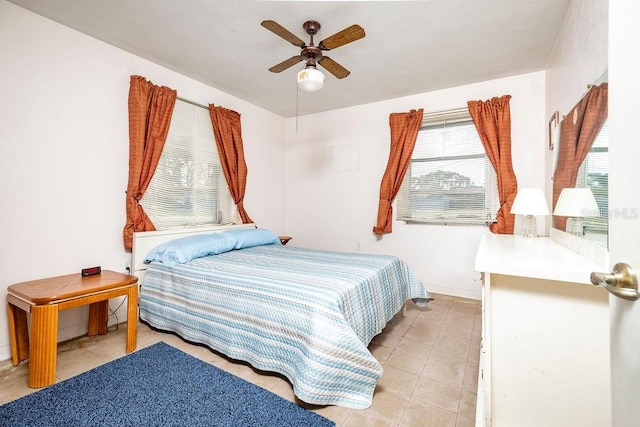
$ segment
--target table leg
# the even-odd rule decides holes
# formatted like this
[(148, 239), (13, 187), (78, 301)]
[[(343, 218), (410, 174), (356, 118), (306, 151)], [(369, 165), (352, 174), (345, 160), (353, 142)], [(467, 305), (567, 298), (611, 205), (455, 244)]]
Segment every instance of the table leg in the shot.
[(50, 305), (36, 305), (32, 307), (31, 314), (31, 345), (28, 378), (28, 386), (31, 388), (41, 388), (55, 383), (57, 355), (58, 313), (58, 307), (55, 303)]
[(127, 337), (126, 352), (129, 353), (135, 351), (137, 344), (137, 332), (138, 310), (137, 304), (138, 300), (138, 285), (135, 284), (129, 288), (127, 299)]
[(89, 317), (88, 336), (103, 335), (107, 334), (108, 310), (108, 300), (104, 300), (89, 305)]
[(27, 313), (23, 310), (8, 302), (8, 316), (10, 336), (10, 341), (12, 356), (12, 363), (15, 367), (21, 362), (29, 358), (29, 340), (27, 320)]

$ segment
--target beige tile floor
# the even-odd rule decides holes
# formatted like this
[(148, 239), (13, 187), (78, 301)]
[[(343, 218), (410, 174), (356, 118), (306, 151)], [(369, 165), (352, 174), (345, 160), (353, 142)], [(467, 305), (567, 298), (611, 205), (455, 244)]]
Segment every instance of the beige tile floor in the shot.
[[(163, 341), (192, 355), (256, 384), (334, 421), (338, 427), (370, 426), (446, 426), (459, 427), (474, 426), (479, 359), (481, 320), (479, 301), (433, 294), (434, 299), (427, 308), (419, 309), (410, 303), (405, 318), (399, 313), (388, 324), (382, 333), (374, 338), (369, 348), (384, 368), (384, 373), (376, 388), (372, 406), (365, 410), (356, 410), (335, 406), (317, 407), (297, 400), (288, 381), (279, 375), (256, 370), (244, 363), (229, 359), (204, 347), (187, 343), (174, 335), (155, 331), (143, 324), (139, 324), (138, 349)], [(57, 379), (63, 380), (125, 355), (125, 326), (120, 326), (118, 330), (110, 331), (107, 335), (89, 338), (85, 337), (62, 343), (58, 347)], [(0, 366), (0, 405), (35, 391), (27, 387), (27, 361), (14, 368), (9, 361), (1, 361)]]

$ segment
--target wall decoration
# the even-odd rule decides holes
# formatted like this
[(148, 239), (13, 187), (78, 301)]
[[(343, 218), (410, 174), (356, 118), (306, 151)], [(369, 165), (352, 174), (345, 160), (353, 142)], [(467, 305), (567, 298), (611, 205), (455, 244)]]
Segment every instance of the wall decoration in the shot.
[(548, 126), (548, 138), (549, 150), (554, 150), (556, 143), (559, 139), (560, 132), (559, 131), (559, 122), (560, 124), (559, 115), (559, 111), (555, 111), (549, 121)]

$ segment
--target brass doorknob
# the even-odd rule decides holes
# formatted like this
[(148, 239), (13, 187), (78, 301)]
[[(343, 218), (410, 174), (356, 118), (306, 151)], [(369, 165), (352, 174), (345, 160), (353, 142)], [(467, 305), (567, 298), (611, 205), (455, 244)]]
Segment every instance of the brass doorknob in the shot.
[(640, 294), (638, 291), (638, 285), (637, 276), (632, 268), (627, 263), (618, 263), (614, 265), (612, 273), (602, 273), (592, 272), (590, 276), (591, 283), (596, 286), (601, 286), (614, 295), (621, 298), (629, 300), (636, 300), (640, 298)]

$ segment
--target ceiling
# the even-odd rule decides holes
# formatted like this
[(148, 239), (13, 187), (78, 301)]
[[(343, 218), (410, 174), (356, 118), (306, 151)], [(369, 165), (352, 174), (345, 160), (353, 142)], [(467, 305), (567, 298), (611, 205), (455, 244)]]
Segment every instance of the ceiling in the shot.
[[(291, 117), (373, 102), (545, 69), (570, 0), (480, 0), (362, 1), (156, 0), (8, 0), (19, 6), (271, 111), (283, 117)], [(322, 28), (314, 38), (315, 43), (353, 24), (358, 24), (364, 28), (367, 37), (325, 53), (352, 73), (341, 81), (327, 72), (325, 86), (321, 91), (310, 93), (296, 90), (296, 75), (303, 62), (278, 74), (267, 71), (271, 66), (300, 53), (300, 49), (264, 28), (259, 24), (266, 19), (275, 21), (306, 42), (310, 41), (301, 26), (306, 20), (317, 20)]]

